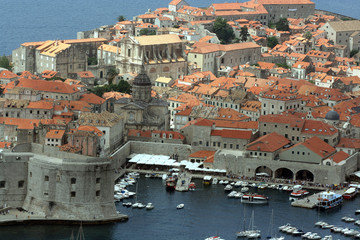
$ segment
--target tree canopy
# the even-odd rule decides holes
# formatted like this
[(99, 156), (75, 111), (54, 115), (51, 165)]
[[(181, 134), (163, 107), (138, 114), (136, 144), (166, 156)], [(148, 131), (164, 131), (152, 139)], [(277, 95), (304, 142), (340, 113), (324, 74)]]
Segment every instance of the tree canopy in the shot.
[(131, 85), (126, 81), (122, 80), (117, 84), (111, 84), (102, 86), (98, 86), (93, 89), (89, 90), (98, 96), (101, 97), (106, 92), (114, 91), (119, 92), (121, 92), (129, 94), (131, 93)]
[(118, 22), (126, 21), (125, 20), (127, 19), (122, 15), (121, 15), (117, 18)]
[(107, 76), (106, 77), (110, 84), (112, 84), (112, 83), (114, 79), (119, 73), (117, 69), (115, 68), (110, 68), (107, 73)]
[(139, 33), (141, 35), (139, 36), (146, 35), (156, 35), (156, 34), (155, 30), (151, 30), (144, 28), (142, 29), (141, 29)]
[(13, 67), (11, 63), (8, 58), (4, 55), (0, 57), (0, 67), (5, 68), (11, 71), (12, 71)]
[(216, 18), (216, 19), (214, 23), (213, 30), (213, 31), (217, 36), (221, 42), (221, 43), (226, 44), (231, 43), (234, 37), (235, 37), (232, 27), (228, 24), (227, 23), (226, 19), (224, 19), (220, 17)]
[(268, 37), (267, 40), (267, 46), (271, 48), (274, 48), (278, 43), (278, 41), (276, 37), (272, 36), (273, 37)]
[(278, 22), (275, 23), (276, 27), (277, 30), (280, 31), (289, 31), (289, 23), (286, 18), (280, 18)]
[(313, 37), (312, 36), (311, 32), (308, 31), (304, 33), (303, 36), (305, 38), (309, 40)]
[(240, 39), (242, 42), (246, 42), (247, 40), (250, 35), (248, 32), (248, 28), (245, 26), (241, 28), (240, 33)]

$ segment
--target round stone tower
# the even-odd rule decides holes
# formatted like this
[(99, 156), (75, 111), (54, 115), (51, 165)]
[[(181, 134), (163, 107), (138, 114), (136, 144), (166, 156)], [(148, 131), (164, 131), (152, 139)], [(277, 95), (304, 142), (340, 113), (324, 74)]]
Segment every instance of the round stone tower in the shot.
[(133, 82), (132, 91), (133, 101), (140, 101), (147, 102), (147, 103), (151, 101), (151, 89), (152, 85), (149, 77), (146, 75), (144, 66), (143, 66), (140, 73), (136, 76)]

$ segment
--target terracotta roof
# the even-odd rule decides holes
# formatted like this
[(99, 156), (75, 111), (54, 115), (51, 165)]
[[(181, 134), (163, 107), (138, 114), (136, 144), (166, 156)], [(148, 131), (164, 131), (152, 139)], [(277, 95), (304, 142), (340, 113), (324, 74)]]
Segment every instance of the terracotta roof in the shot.
[(304, 133), (310, 134), (325, 135), (333, 135), (339, 132), (338, 131), (334, 126), (328, 124), (321, 121), (313, 120), (305, 120), (305, 123), (303, 127), (301, 132)]
[(202, 150), (195, 152), (189, 155), (189, 158), (206, 158), (212, 156), (216, 153), (216, 151)]
[(335, 146), (338, 147), (347, 148), (360, 149), (360, 139), (354, 138), (341, 138), (339, 143)]
[(85, 71), (81, 72), (77, 72), (78, 76), (81, 78), (94, 78), (94, 76), (92, 72), (88, 71)]
[(6, 147), (7, 148), (11, 148), (12, 147), (12, 143), (10, 142), (0, 142), (0, 149), (4, 149)]
[(14, 73), (8, 70), (3, 70), (1, 71), (0, 72), (0, 79), (9, 79), (16, 78), (19, 76)]
[(329, 158), (333, 160), (333, 162), (338, 163), (342, 162), (342, 161), (347, 159), (350, 155), (346, 153), (344, 151), (340, 151), (336, 153), (332, 156)]
[(211, 136), (220, 136), (223, 138), (228, 138), (241, 139), (245, 139), (250, 140), (252, 136), (252, 131), (233, 130), (222, 129), (224, 130), (212, 130), (211, 132)]
[(92, 132), (98, 135), (99, 136), (103, 136), (104, 134), (103, 132), (98, 129), (98, 128), (94, 126), (90, 126), (82, 125), (83, 126), (79, 126), (76, 130), (75, 128), (75, 131), (81, 131)]
[(106, 100), (98, 96), (93, 93), (86, 93), (88, 94), (83, 94), (80, 99), (80, 101), (84, 101), (91, 104), (103, 104)]
[(30, 129), (28, 130), (34, 129), (34, 127), (39, 125), (40, 119), (30, 119), (14, 118), (0, 117), (0, 124), (11, 125), (17, 126), (18, 129)]
[(19, 79), (18, 80), (18, 84), (15, 86), (11, 85), (7, 85), (5, 89), (17, 88), (19, 87), (28, 88), (45, 92), (49, 92), (64, 93), (70, 94), (78, 92), (79, 90), (73, 86), (67, 84), (62, 82), (58, 82), (42, 80), (37, 80), (21, 78)]
[(62, 139), (64, 135), (65, 131), (66, 130), (59, 130), (51, 129), (53, 130), (49, 130), (46, 135), (45, 137), (49, 139)]
[(136, 39), (138, 41), (140, 45), (144, 46), (149, 45), (158, 45), (165, 44), (182, 43), (182, 41), (177, 34), (166, 34), (164, 35), (151, 35), (147, 36), (135, 37), (135, 41)]
[(283, 136), (275, 132), (270, 133), (272, 134), (267, 134), (248, 144), (246, 150), (249, 151), (255, 151), (270, 152), (274, 152), (282, 148), (290, 143), (290, 140), (289, 140)]
[(316, 154), (323, 158), (324, 158), (336, 152), (336, 149), (325, 142), (319, 138), (315, 136), (311, 138), (306, 140), (306, 141), (298, 143), (291, 147), (292, 148), (301, 145), (307, 148)]
[(46, 101), (44, 100), (40, 100), (42, 101), (29, 102), (28, 106), (26, 107), (29, 109), (42, 109), (49, 110), (54, 108), (54, 106), (53, 102)]
[(202, 54), (207, 53), (222, 51), (228, 52), (229, 51), (233, 51), (245, 49), (254, 48), (260, 48), (260, 46), (255, 43), (251, 42), (239, 43), (224, 45), (205, 42), (198, 42), (193, 45), (193, 49), (189, 52), (194, 53), (198, 53)]

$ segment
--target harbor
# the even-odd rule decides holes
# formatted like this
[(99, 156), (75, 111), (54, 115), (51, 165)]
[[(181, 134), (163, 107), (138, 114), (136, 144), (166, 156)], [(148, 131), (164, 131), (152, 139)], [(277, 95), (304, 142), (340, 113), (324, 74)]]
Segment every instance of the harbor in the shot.
[[(268, 196), (269, 200), (267, 204), (242, 204), (240, 199), (228, 198), (223, 184), (204, 186), (202, 179), (198, 174), (190, 180), (196, 183), (196, 190), (185, 192), (174, 191), (170, 192), (166, 191), (164, 182), (161, 177), (146, 178), (144, 172), (137, 181), (137, 200), (145, 204), (151, 202), (155, 206), (151, 211), (123, 206), (123, 202), (134, 202), (135, 198), (128, 198), (116, 203), (116, 207), (119, 212), (129, 216), (129, 220), (123, 223), (88, 227), (84, 225), (84, 232), (86, 239), (103, 239), (116, 240), (121, 234), (121, 239), (156, 239), (165, 240), (204, 239), (211, 236), (220, 236), (224, 239), (237, 239), (236, 232), (244, 229), (244, 218), (246, 228), (248, 228), (252, 210), (254, 213), (254, 226), (261, 231), (261, 240), (268, 235), (272, 210), (274, 210), (272, 231), (274, 235), (283, 236), (287, 239), (301, 239), (278, 231), (278, 227), (289, 223), (305, 231), (317, 232), (320, 236), (333, 235), (335, 239), (349, 239), (342, 235), (331, 233), (329, 229), (322, 229), (315, 226), (315, 222), (322, 220), (334, 225), (359, 229), (354, 223), (346, 223), (340, 219), (347, 215), (358, 219), (354, 211), (360, 207), (360, 196), (352, 200), (346, 201), (340, 206), (329, 211), (318, 211), (318, 209), (311, 209), (292, 207), (289, 198), (289, 192), (266, 188), (262, 189), (249, 188), (251, 192), (255, 192)], [(27, 240), (44, 239), (68, 239), (72, 231), (76, 232), (79, 226), (59, 226), (38, 225), (26, 227)], [(8, 226), (2, 229), (4, 239), (22, 239), (25, 230), (23, 226)], [(129, 191), (136, 191), (136, 183), (127, 187)], [(179, 211), (176, 207), (180, 204), (184, 204), (184, 208)], [(314, 193), (311, 189), (309, 193)]]

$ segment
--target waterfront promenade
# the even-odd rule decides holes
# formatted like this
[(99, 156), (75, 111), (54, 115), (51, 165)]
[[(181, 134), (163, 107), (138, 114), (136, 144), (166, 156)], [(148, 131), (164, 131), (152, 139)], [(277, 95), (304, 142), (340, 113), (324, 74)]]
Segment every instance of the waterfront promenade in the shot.
[(35, 213), (8, 207), (7, 209), (0, 209), (1, 214), (0, 215), (0, 226), (9, 225), (22, 225), (45, 224), (60, 224), (73, 225), (77, 225), (81, 224), (86, 225), (105, 224), (119, 222), (123, 222), (128, 220), (128, 216), (123, 214), (118, 213), (116, 217), (111, 218), (91, 219), (68, 219), (49, 217), (44, 214)]

